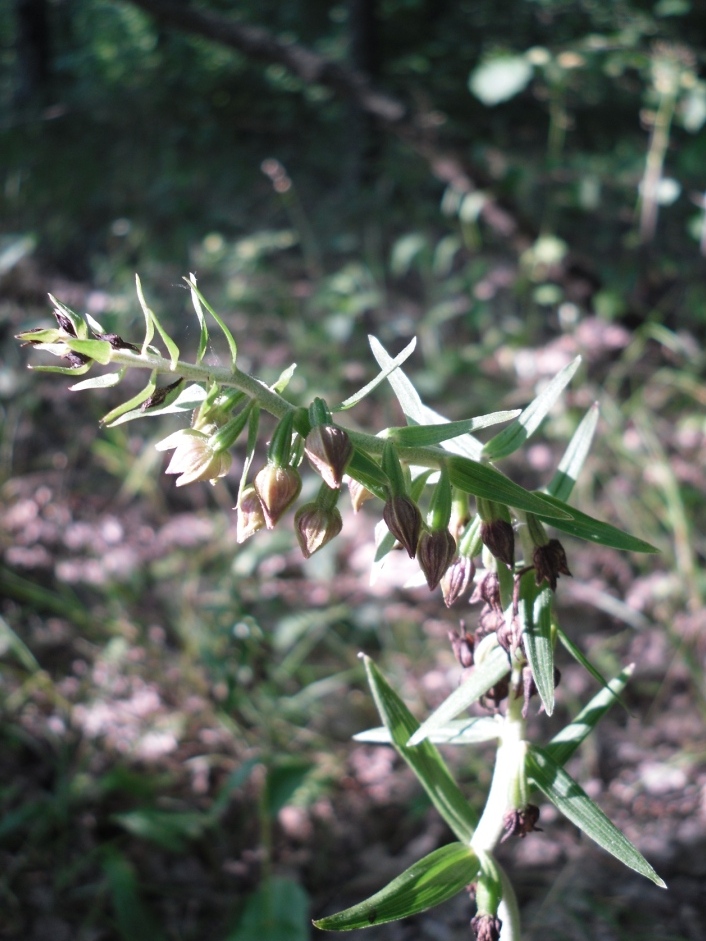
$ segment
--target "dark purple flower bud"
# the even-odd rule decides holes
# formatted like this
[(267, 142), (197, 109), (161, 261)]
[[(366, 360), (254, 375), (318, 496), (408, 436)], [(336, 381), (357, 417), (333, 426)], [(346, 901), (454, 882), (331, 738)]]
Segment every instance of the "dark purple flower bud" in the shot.
[(410, 497), (403, 495), (398, 495), (390, 498), (383, 508), (383, 518), (390, 532), (403, 545), (411, 559), (415, 557), (422, 525), (422, 518), (420, 510)]
[(536, 825), (539, 819), (540, 813), (539, 808), (532, 804), (527, 804), (524, 808), (511, 810), (506, 813), (503, 818), (504, 832), (501, 842), (504, 842), (511, 837), (516, 836), (523, 838), (529, 833), (534, 832), (543, 832)]
[(422, 533), (419, 539), (417, 549), (417, 560), (424, 575), (430, 590), (434, 590), (439, 584), (442, 577), (450, 565), (456, 551), (456, 543), (447, 528), (430, 532), (426, 531)]
[(451, 563), (441, 580), (441, 588), (446, 606), (450, 607), (461, 597), (465, 594), (475, 574), (475, 566), (473, 560), (466, 556), (458, 556)]
[(295, 515), (295, 530), (298, 541), (303, 554), (306, 559), (333, 539), (342, 531), (342, 519), (340, 513), (336, 507), (328, 509), (316, 503), (310, 503), (301, 507)]
[(463, 621), (458, 631), (449, 631), (448, 635), (455, 657), (464, 669), (468, 669), (474, 665), (474, 654), (475, 640), (474, 636), (466, 632)]
[(510, 567), (514, 566), (514, 530), (510, 523), (502, 519), (495, 519), (490, 521), (481, 523), (481, 540), (495, 558)]
[(313, 467), (331, 489), (340, 489), (344, 472), (353, 452), (353, 446), (346, 431), (333, 425), (320, 424), (314, 426), (306, 437), (305, 444), (305, 452)]
[(533, 562), (535, 569), (535, 581), (538, 586), (546, 579), (549, 583), (551, 589), (555, 592), (559, 575), (572, 576), (568, 567), (566, 555), (562, 545), (557, 539), (551, 539), (544, 545), (539, 545), (535, 547), (533, 555)]
[(261, 502), (267, 528), (272, 530), (280, 518), (299, 495), (301, 488), (301, 479), (298, 471), (294, 467), (268, 464), (255, 476), (254, 487)]
[(471, 921), (471, 927), (475, 935), (476, 941), (499, 941), (502, 926), (502, 922), (497, 916), (488, 914), (481, 914), (475, 916)]

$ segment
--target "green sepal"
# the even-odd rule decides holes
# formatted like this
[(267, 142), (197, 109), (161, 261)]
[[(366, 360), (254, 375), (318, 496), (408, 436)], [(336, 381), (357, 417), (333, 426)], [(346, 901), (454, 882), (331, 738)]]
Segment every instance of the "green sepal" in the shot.
[(341, 912), (312, 922), (318, 929), (343, 931), (369, 927), (401, 919), (427, 910), (451, 898), (473, 881), (479, 871), (479, 860), (471, 848), (463, 843), (453, 843), (432, 852), (406, 870), (381, 890), (364, 901)]
[(408, 744), (413, 747), (426, 740), (428, 736), (444, 726), (475, 702), (511, 671), (507, 652), (499, 646), (495, 646), (480, 663), (476, 663), (472, 673), (425, 721), (410, 737)]
[(277, 467), (285, 467), (289, 466), (291, 457), (294, 413), (290, 409), (279, 421), (273, 433), (268, 449), (267, 458), (269, 463)]
[(511, 425), (487, 442), (483, 448), (483, 459), (493, 461), (498, 460), (507, 456), (519, 449), (538, 428), (559, 397), (561, 393), (573, 376), (581, 363), (580, 355), (563, 368)]
[(666, 885), (639, 851), (610, 820), (595, 802), (591, 800), (575, 780), (544, 750), (536, 746), (527, 745), (526, 768), (529, 781), (541, 791), (567, 818), (605, 850), (630, 868), (654, 882), (659, 887), (666, 888)]
[(248, 422), (251, 410), (251, 405), (248, 405), (216, 431), (209, 439), (208, 444), (215, 454), (226, 450), (233, 446), (245, 428)]
[(446, 466), (441, 465), (439, 479), (433, 491), (428, 512), (427, 521), (432, 531), (442, 530), (448, 528), (450, 521), (452, 506), (452, 491)]
[(432, 803), (459, 840), (469, 843), (477, 823), (477, 817), (460, 790), (438, 750), (431, 742), (425, 741), (416, 747), (411, 747), (408, 742), (420, 725), (403, 702), (387, 682), (383, 675), (370, 658), (363, 657), (370, 686), (381, 719), (389, 731), (394, 747), (410, 767), (426, 791)]
[(312, 428), (318, 425), (328, 425), (333, 424), (331, 413), (325, 401), (321, 397), (316, 397), (311, 404), (308, 411), (309, 423)]
[[(562, 517), (549, 515), (544, 511), (530, 510), (543, 521), (554, 527), (579, 538), (620, 550), (625, 551), (644, 553), (658, 553), (658, 549), (646, 542), (630, 535), (607, 523), (602, 522), (567, 505), (562, 501), (546, 493), (541, 498), (550, 503), (554, 512), (565, 511)], [(571, 518), (566, 518), (569, 513)]]
[(449, 475), (452, 485), (465, 492), (533, 513), (543, 518), (552, 518), (555, 513), (560, 520), (572, 520), (573, 509), (543, 494), (531, 493), (513, 482), (492, 467), (462, 456), (453, 455), (446, 458)]

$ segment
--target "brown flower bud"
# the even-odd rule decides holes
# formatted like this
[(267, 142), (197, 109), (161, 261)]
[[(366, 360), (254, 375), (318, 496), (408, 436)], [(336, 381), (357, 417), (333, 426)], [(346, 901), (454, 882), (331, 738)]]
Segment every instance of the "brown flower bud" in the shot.
[(546, 579), (549, 583), (551, 589), (555, 592), (559, 575), (571, 576), (565, 552), (559, 540), (551, 539), (544, 545), (539, 545), (535, 547), (533, 555), (533, 562), (535, 569), (535, 581), (538, 586)]
[(410, 497), (403, 495), (398, 495), (390, 498), (383, 508), (383, 518), (392, 535), (398, 540), (407, 551), (410, 558), (414, 558), (416, 552), (422, 525), (422, 519), (420, 510)]
[(374, 494), (363, 485), (353, 478), (349, 478), (348, 485), (351, 502), (354, 512), (358, 513), (364, 502), (374, 497)]
[(471, 927), (475, 934), (476, 941), (499, 941), (502, 925), (502, 921), (496, 916), (488, 914), (481, 914), (475, 916), (471, 921)]
[(523, 838), (529, 833), (534, 832), (543, 832), (536, 825), (539, 819), (540, 813), (539, 808), (532, 804), (527, 804), (524, 808), (520, 809), (509, 810), (503, 817), (504, 834), (500, 842), (504, 842), (511, 837), (516, 836)]
[(320, 424), (314, 426), (306, 437), (305, 444), (305, 452), (312, 466), (332, 490), (340, 488), (344, 472), (353, 452), (353, 446), (346, 431), (333, 425)]
[(170, 474), (180, 474), (175, 485), (179, 487), (197, 481), (212, 481), (226, 474), (230, 467), (232, 459), (228, 452), (215, 453), (209, 445), (208, 436), (192, 429), (188, 429), (163, 441), (157, 448), (165, 451), (174, 448), (174, 452), (165, 473)]
[(328, 509), (315, 503), (310, 503), (301, 507), (295, 515), (295, 532), (304, 557), (308, 559), (312, 554), (324, 546), (339, 534), (342, 528), (342, 519), (340, 513), (336, 507)]
[(496, 572), (487, 570), (476, 587), (470, 600), (470, 603), (476, 603), (481, 600), (494, 612), (504, 617), (503, 607), (501, 600), (499, 578)]
[(301, 479), (298, 471), (291, 466), (282, 467), (272, 464), (268, 464), (255, 476), (254, 487), (261, 502), (267, 528), (272, 530), (280, 518), (299, 495), (301, 488)]
[(495, 558), (510, 567), (514, 565), (514, 530), (510, 523), (502, 519), (496, 519), (489, 521), (482, 521), (481, 526), (481, 540)]
[(250, 485), (244, 489), (237, 507), (236, 539), (240, 545), (266, 525), (263, 508), (254, 486)]
[(434, 590), (439, 584), (442, 577), (450, 565), (456, 550), (456, 543), (449, 531), (445, 529), (422, 532), (418, 542), (417, 551), (417, 560), (424, 575), (430, 590)]
[(441, 580), (441, 587), (444, 600), (447, 607), (451, 607), (457, 600), (465, 594), (475, 574), (475, 566), (473, 560), (466, 556), (458, 556), (450, 564)]
[(474, 656), (475, 638), (465, 630), (465, 626), (462, 621), (460, 628), (456, 631), (449, 631), (448, 635), (455, 657), (464, 669), (468, 669), (474, 665)]

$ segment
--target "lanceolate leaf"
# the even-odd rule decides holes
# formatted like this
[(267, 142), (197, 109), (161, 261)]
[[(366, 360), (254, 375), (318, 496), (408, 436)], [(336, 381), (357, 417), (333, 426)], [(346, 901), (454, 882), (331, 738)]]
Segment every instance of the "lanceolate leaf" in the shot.
[(548, 493), (561, 500), (567, 500), (570, 495), (589, 452), (599, 417), (598, 403), (594, 403), (582, 420), (575, 432), (547, 489)]
[[(428, 735), (428, 740), (436, 744), (466, 745), (477, 744), (498, 739), (502, 733), (502, 722), (499, 717), (484, 716), (473, 718), (453, 720), (440, 727)], [(362, 742), (380, 744), (392, 744), (392, 740), (388, 729), (384, 726), (364, 731), (353, 736), (354, 740)]]
[(180, 390), (174, 399), (166, 404), (145, 410), (137, 408), (121, 416), (113, 422), (114, 426), (138, 419), (158, 416), (169, 414), (193, 411), (202, 404), (206, 396), (206, 390), (201, 386), (194, 384)]
[(563, 510), (570, 515), (559, 518), (548, 517), (544, 511), (534, 513), (548, 524), (579, 538), (624, 551), (647, 553), (657, 553), (658, 549), (646, 542), (630, 535), (609, 524), (597, 520), (569, 506), (554, 497), (547, 494), (542, 498), (550, 503), (555, 511)]
[(380, 384), (411, 355), (416, 346), (416, 337), (393, 359), (391, 359), (389, 364), (372, 380), (352, 396), (348, 398), (332, 411), (340, 411), (348, 409), (354, 406), (372, 391)]
[(544, 518), (555, 513), (560, 514), (561, 520), (567, 522), (571, 519), (572, 509), (544, 495), (532, 493), (519, 486), (491, 467), (461, 456), (451, 456), (446, 461), (452, 485), (467, 493), (533, 513)]
[(221, 330), (229, 347), (231, 358), (231, 366), (234, 368), (236, 364), (237, 352), (237, 344), (232, 334), (222, 319), (211, 306), (197, 287), (196, 280), (193, 273), (189, 279), (185, 279), (190, 286), (192, 291), (214, 319)]
[(65, 341), (67, 347), (77, 353), (87, 356), (102, 365), (106, 365), (110, 362), (111, 354), (111, 347), (108, 341), (84, 339), (76, 339), (66, 338)]
[(150, 379), (146, 387), (131, 399), (114, 409), (101, 419), (102, 423), (109, 427), (114, 422), (122, 415), (136, 407), (149, 398), (153, 393), (156, 387), (157, 377), (156, 370), (151, 373)]
[(142, 309), (146, 325), (146, 332), (142, 348), (142, 355), (146, 353), (154, 335), (154, 329), (156, 328), (165, 345), (170, 356), (171, 364), (171, 368), (175, 370), (179, 356), (179, 348), (160, 324), (155, 314), (147, 304), (143, 292), (140, 279), (136, 274), (136, 288), (138, 299)]
[(498, 460), (518, 450), (537, 429), (555, 403), (581, 363), (581, 357), (576, 357), (573, 362), (564, 367), (511, 425), (487, 442), (483, 448), (483, 457), (488, 460)]
[(363, 902), (341, 912), (314, 922), (315, 927), (325, 930), (349, 930), (369, 927), (400, 919), (426, 910), (447, 900), (473, 881), (479, 870), (478, 858), (470, 847), (460, 843), (452, 843), (429, 854), (406, 870), (383, 889)]
[(409, 745), (413, 746), (424, 741), (431, 735), (444, 726), (481, 697), (493, 686), (509, 673), (510, 665), (506, 651), (497, 645), (480, 663), (475, 666), (469, 679), (464, 681), (431, 715), (409, 738)]
[(119, 383), (125, 374), (125, 368), (115, 373), (108, 373), (85, 380), (68, 387), (70, 391), (82, 391), (92, 389), (113, 387)]
[(634, 664), (631, 664), (602, 689), (592, 699), (579, 713), (574, 720), (558, 733), (544, 749), (547, 755), (555, 761), (557, 765), (563, 766), (573, 754), (587, 736), (618, 699), (634, 670)]
[(433, 804), (460, 841), (468, 843), (472, 837), (477, 820), (475, 814), (459, 789), (436, 747), (429, 742), (424, 742), (418, 747), (409, 747), (407, 743), (418, 727), (418, 723), (397, 694), (391, 688), (380, 671), (369, 658), (364, 657), (368, 679), (375, 702), (383, 722), (388, 729), (395, 748), (409, 765), (424, 788)]
[(384, 499), (385, 493), (384, 489), (387, 485), (387, 478), (378, 465), (365, 453), (356, 448), (346, 470), (350, 476), (357, 480), (374, 493)]
[(585, 656), (582, 652), (565, 633), (562, 628), (557, 625), (556, 629), (558, 638), (564, 647), (570, 654), (601, 686), (605, 687), (608, 685), (607, 681), (603, 676), (589, 660)]
[(411, 424), (407, 426), (390, 429), (388, 436), (401, 446), (424, 446), (435, 445), (479, 429), (510, 420), (516, 415), (518, 411), (502, 411), (465, 420), (424, 425)]
[(530, 745), (527, 752), (526, 767), (529, 780), (571, 821), (599, 845), (630, 868), (654, 882), (658, 886), (666, 888), (665, 884), (643, 856), (588, 796), (571, 776), (545, 751), (535, 746)]
[(199, 343), (196, 360), (197, 366), (202, 360), (207, 348), (209, 335), (204, 312), (197, 293), (195, 290), (196, 284), (196, 279), (193, 273), (188, 277), (188, 282), (190, 286), (191, 298), (196, 315), (199, 322), (200, 330)]
[(552, 629), (552, 610), (553, 594), (550, 587), (545, 583), (542, 588), (534, 585), (534, 573), (526, 573), (518, 605), (518, 612), (523, 630), (524, 646), (535, 683), (547, 715), (552, 715), (554, 707), (554, 667)]

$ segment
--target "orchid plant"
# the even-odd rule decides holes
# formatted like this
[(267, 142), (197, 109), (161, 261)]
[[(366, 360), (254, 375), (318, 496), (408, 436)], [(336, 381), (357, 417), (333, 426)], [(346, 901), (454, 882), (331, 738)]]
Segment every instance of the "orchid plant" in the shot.
[[(466, 597), (482, 605), (475, 630), (462, 627), (449, 636), (463, 672), (460, 686), (420, 725), (369, 657), (362, 658), (382, 726), (357, 734), (357, 741), (393, 745), (410, 767), (457, 839), (424, 857), (371, 897), (350, 908), (314, 922), (322, 930), (346, 930), (377, 925), (426, 910), (472, 885), (476, 911), (471, 924), (479, 941), (519, 941), (519, 911), (512, 884), (495, 856), (499, 844), (538, 829), (538, 792), (603, 849), (657, 885), (665, 885), (649, 863), (564, 768), (569, 758), (619, 697), (632, 670), (631, 666), (608, 683), (559, 626), (554, 603), (558, 578), (570, 575), (569, 562), (556, 532), (628, 552), (653, 553), (654, 547), (566, 503), (589, 451), (599, 417), (593, 405), (578, 426), (551, 480), (542, 492), (529, 492), (494, 466), (521, 447), (534, 434), (579, 367), (580, 358), (565, 366), (526, 408), (451, 421), (425, 405), (401, 367), (414, 350), (414, 341), (393, 358), (373, 336), (369, 341), (380, 372), (352, 397), (334, 405), (316, 397), (308, 408), (293, 404), (285, 395), (293, 367), (270, 386), (237, 367), (237, 344), (226, 323), (204, 298), (193, 275), (187, 281), (201, 333), (194, 361), (181, 360), (179, 349), (146, 302), (138, 278), (137, 293), (145, 318), (145, 334), (139, 346), (107, 331), (91, 316), (80, 316), (52, 297), (57, 326), (21, 333), (20, 341), (64, 359), (65, 365), (38, 368), (77, 377), (100, 365), (109, 370), (72, 384), (75, 391), (117, 386), (129, 369), (146, 369), (150, 377), (141, 392), (108, 413), (102, 423), (111, 427), (142, 418), (182, 414), (186, 425), (156, 445), (173, 453), (166, 472), (177, 475), (176, 486), (223, 477), (231, 468), (231, 449), (240, 444), (244, 452), (236, 502), (238, 542), (278, 525), (301, 492), (301, 472), (307, 462), (321, 480), (317, 496), (296, 510), (293, 528), (306, 559), (340, 534), (343, 525), (338, 505), (345, 484), (356, 513), (367, 499), (379, 501), (381, 524), (377, 529), (376, 562), (399, 544), (416, 561), (431, 591), (440, 586), (447, 607)], [(536, 695), (547, 716), (554, 711), (557, 676), (553, 655), (558, 642), (600, 684), (600, 690), (567, 726), (544, 745), (529, 741), (526, 723), (530, 699)], [(468, 747), (489, 741), (497, 744), (494, 772), (483, 811), (478, 817), (456, 782), (436, 745)], [(407, 424), (369, 434), (347, 428), (339, 419), (386, 380), (397, 398)], [(223, 336), (231, 359), (226, 367), (204, 363), (212, 321)], [(269, 413), (277, 422), (268, 440), (266, 463), (255, 470), (262, 416)], [(482, 444), (474, 433), (501, 424), (505, 427)], [(488, 714), (468, 718), (468, 708), (479, 702)]]

